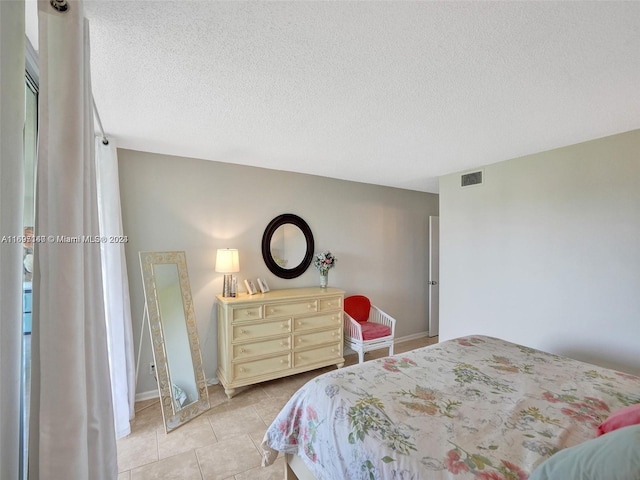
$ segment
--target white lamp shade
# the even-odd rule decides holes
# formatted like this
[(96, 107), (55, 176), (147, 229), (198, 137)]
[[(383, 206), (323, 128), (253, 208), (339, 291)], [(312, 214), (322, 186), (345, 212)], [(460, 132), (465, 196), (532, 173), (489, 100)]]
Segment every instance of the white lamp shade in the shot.
[(239, 266), (239, 255), (237, 249), (218, 249), (216, 257), (216, 264), (215, 271), (222, 273), (234, 273), (240, 271)]

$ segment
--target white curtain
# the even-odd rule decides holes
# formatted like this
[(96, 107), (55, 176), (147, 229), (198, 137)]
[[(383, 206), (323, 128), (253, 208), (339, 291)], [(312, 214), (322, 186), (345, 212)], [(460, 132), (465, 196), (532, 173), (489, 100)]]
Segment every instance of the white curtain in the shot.
[(135, 364), (128, 280), (124, 248), (126, 238), (123, 233), (121, 214), (117, 151), (115, 142), (111, 137), (105, 145), (101, 136), (95, 138), (95, 150), (97, 181), (98, 205), (100, 235), (108, 240), (101, 244), (104, 298), (107, 327), (109, 358), (116, 438), (124, 437), (131, 432), (130, 421), (134, 416), (135, 388)]
[(0, 237), (4, 238), (0, 246), (0, 480), (14, 480), (19, 478), (20, 451), (20, 377), (22, 318), (22, 243), (12, 241), (12, 237), (22, 236), (23, 231), (23, 133), (25, 114), (25, 42), (24, 1), (0, 1), (0, 181)]
[(36, 480), (40, 478), (74, 480), (114, 480), (118, 475), (101, 274), (100, 243), (87, 242), (71, 243), (67, 239), (99, 236), (94, 147), (94, 134), (90, 75), (88, 23), (83, 18), (82, 2), (70, 0), (67, 12), (58, 12), (51, 7), (49, 0), (39, 0), (40, 121), (36, 197), (36, 232), (49, 238), (35, 250), (32, 350), (32, 390), (29, 456), (29, 479)]

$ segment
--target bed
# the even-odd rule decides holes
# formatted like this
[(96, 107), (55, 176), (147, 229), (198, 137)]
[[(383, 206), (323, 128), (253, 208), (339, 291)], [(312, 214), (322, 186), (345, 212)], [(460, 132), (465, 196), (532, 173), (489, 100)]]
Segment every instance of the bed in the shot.
[(326, 373), (310, 381), (291, 398), (269, 427), (262, 443), (264, 465), (272, 464), (279, 452), (285, 453), (287, 478), (416, 480), (425, 479), (526, 480), (535, 467), (558, 451), (596, 437), (596, 427), (614, 410), (640, 402), (640, 377), (591, 365), (487, 336), (468, 336)]

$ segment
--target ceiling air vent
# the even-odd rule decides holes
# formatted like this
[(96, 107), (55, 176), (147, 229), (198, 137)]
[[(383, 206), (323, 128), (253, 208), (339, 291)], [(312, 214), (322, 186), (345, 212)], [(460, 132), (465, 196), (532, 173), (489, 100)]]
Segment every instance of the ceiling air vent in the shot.
[(465, 187), (482, 184), (483, 182), (483, 171), (478, 171), (472, 172), (461, 175), (461, 187)]

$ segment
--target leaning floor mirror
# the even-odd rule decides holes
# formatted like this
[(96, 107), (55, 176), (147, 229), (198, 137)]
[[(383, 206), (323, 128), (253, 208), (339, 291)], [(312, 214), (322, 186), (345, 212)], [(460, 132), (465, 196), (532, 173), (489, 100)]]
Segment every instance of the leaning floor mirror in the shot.
[(198, 336), (187, 268), (185, 251), (173, 251), (171, 252), (139, 252), (142, 273), (148, 323), (151, 335), (152, 347), (165, 430), (168, 433), (209, 409), (210, 405)]

